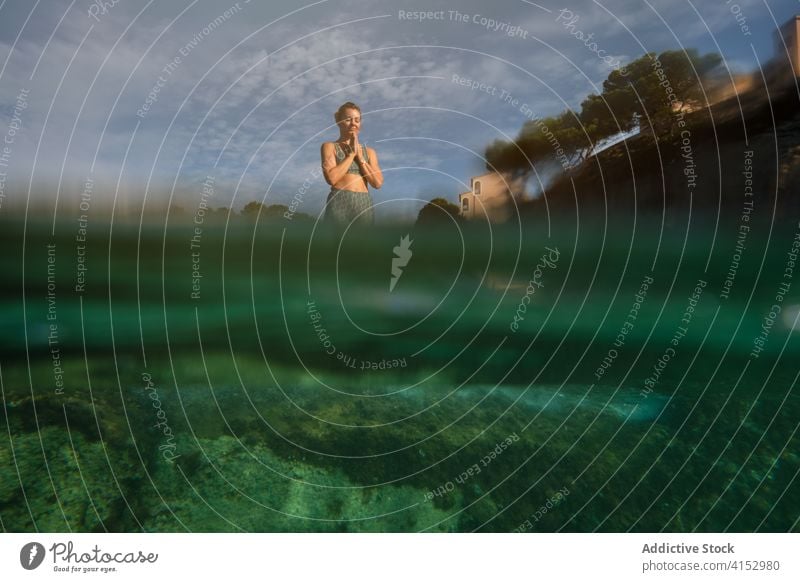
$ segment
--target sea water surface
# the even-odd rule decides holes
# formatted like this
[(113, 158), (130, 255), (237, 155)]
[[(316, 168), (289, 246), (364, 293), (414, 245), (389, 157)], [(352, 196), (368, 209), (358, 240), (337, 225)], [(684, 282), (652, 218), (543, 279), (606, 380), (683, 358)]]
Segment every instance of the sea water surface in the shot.
[[(793, 229), (756, 228), (732, 281), (729, 274), (737, 230), (711, 221), (553, 224), (543, 220), (503, 228), (446, 224), (433, 228), (384, 225), (368, 231), (333, 232), (311, 222), (271, 221), (207, 224), (193, 244), (194, 225), (117, 223), (94, 220), (84, 243), (76, 241), (76, 222), (7, 224), (3, 228), (0, 383), (4, 413), (0, 418), (0, 524), (5, 531), (497, 531), (785, 531), (798, 529), (798, 355), (796, 323), (800, 282), (785, 276)], [(408, 234), (410, 255), (393, 275), (393, 259)]]

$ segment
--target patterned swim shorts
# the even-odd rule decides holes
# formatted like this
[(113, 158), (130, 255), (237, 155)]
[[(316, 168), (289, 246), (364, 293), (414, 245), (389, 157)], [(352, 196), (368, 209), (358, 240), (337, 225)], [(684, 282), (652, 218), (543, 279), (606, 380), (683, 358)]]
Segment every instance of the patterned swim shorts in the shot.
[(372, 225), (374, 220), (371, 194), (368, 192), (358, 192), (347, 190), (332, 189), (327, 199), (325, 216), (326, 220), (344, 225), (348, 225), (351, 221), (355, 220), (359, 225)]

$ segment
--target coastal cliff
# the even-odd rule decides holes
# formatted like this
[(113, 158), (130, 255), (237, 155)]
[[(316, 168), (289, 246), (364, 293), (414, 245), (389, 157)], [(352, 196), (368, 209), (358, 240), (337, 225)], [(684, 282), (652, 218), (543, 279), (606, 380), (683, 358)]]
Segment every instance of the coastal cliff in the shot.
[(664, 213), (668, 221), (699, 212), (701, 216), (736, 216), (741, 213), (745, 196), (751, 196), (757, 212), (786, 218), (800, 215), (800, 204), (797, 193), (800, 176), (800, 96), (797, 83), (793, 80), (779, 85), (762, 83), (760, 87), (676, 119), (669, 136), (657, 136), (644, 124), (639, 134), (598, 153), (579, 166), (558, 177), (533, 204), (537, 211), (544, 207), (551, 211), (573, 213), (577, 210), (594, 214), (605, 210), (611, 215)]

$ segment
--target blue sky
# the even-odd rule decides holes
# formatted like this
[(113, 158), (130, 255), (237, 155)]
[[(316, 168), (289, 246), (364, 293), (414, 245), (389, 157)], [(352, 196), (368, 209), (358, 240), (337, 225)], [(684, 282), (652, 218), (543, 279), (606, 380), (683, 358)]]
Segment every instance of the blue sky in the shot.
[[(454, 201), (473, 175), (483, 171), (482, 149), (495, 138), (512, 138), (526, 119), (522, 104), (540, 116), (577, 106), (588, 93), (593, 92), (612, 69), (559, 22), (562, 9), (580, 17), (572, 28), (593, 35), (598, 48), (624, 64), (644, 53), (684, 47), (720, 52), (731, 71), (748, 72), (774, 55), (774, 28), (800, 12), (798, 0), (748, 0), (703, 2), (679, 0), (583, 0), (420, 2), (333, 0), (303, 4), (280, 1), (122, 0), (104, 10), (90, 0), (0, 0), (0, 133), (7, 135), (16, 110), (23, 128), (14, 135), (7, 172), (6, 206), (23, 203), (29, 194), (34, 201), (71, 209), (86, 177), (93, 177), (97, 203), (116, 201), (118, 209), (137, 209), (144, 197), (162, 202), (169, 198), (190, 210), (200, 202), (201, 183), (208, 174), (216, 177), (217, 193), (211, 205), (240, 207), (252, 200), (285, 204), (303, 189), (297, 211), (318, 213), (329, 190), (319, 176), (319, 145), (338, 136), (332, 116), (339, 104), (350, 99), (362, 105), (362, 141), (376, 148), (385, 174), (385, 186), (373, 195), (381, 213), (414, 214), (424, 200), (443, 195)], [(440, 11), (436, 19), (421, 22), (405, 15), (418, 10)], [(454, 82), (454, 76), (486, 84), (485, 92)], [(501, 99), (502, 91), (519, 100), (517, 106)], [(18, 106), (18, 95), (27, 90), (24, 110)]]

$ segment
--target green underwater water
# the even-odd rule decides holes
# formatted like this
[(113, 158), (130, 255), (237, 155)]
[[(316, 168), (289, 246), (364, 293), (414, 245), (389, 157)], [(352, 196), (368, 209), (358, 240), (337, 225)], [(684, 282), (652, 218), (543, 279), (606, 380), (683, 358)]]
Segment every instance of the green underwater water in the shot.
[[(77, 223), (3, 225), (0, 373), (4, 413), (0, 418), (0, 520), (5, 531), (498, 531), (796, 531), (798, 527), (798, 346), (793, 326), (800, 283), (783, 276), (795, 229), (755, 225), (726, 298), (722, 293), (736, 241), (736, 225), (636, 223), (527, 224), (525, 228), (385, 227), (341, 234), (286, 221), (203, 227), (197, 250), (190, 247), (194, 225), (148, 226), (103, 223), (91, 223), (84, 252), (85, 284), (79, 292)], [(410, 233), (413, 254), (390, 292), (393, 248)], [(752, 354), (766, 317), (772, 322), (760, 353)], [(790, 281), (774, 320), (769, 317), (783, 281)]]

